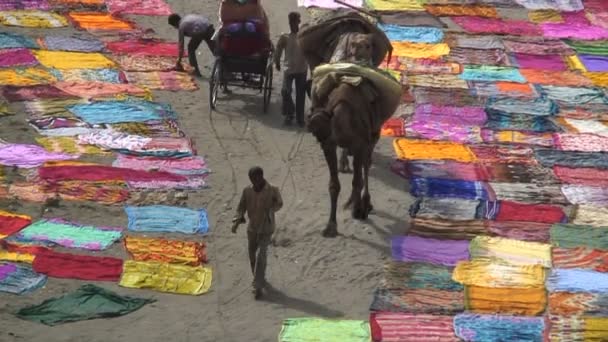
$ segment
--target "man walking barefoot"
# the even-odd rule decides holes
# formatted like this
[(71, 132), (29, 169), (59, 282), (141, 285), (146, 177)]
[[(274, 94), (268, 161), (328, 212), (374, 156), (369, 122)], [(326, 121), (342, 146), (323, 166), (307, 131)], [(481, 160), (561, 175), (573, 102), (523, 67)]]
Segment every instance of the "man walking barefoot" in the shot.
[(211, 39), (215, 31), (213, 26), (206, 17), (194, 14), (190, 14), (183, 17), (177, 14), (171, 14), (168, 19), (168, 23), (172, 26), (178, 29), (179, 41), (179, 54), (175, 69), (178, 71), (184, 71), (181, 61), (184, 54), (184, 49), (185, 37), (191, 37), (188, 46), (188, 56), (190, 64), (195, 70), (195, 75), (201, 78), (201, 74), (196, 57), (196, 51), (202, 42), (205, 41), (212, 54), (214, 53), (215, 42)]
[[(283, 114), (285, 117), (285, 124), (289, 125), (293, 122), (294, 111), (298, 125), (304, 127), (304, 118), (306, 87), (306, 83), (308, 67), (298, 43), (297, 38), (300, 22), (300, 14), (296, 12), (291, 12), (288, 16), (291, 33), (286, 34), (282, 34), (277, 42), (276, 53), (274, 62), (277, 70), (281, 71), (281, 58), (285, 50), (285, 56), (283, 64), (284, 70), (283, 86), (281, 91), (283, 106)], [(294, 82), (296, 95), (295, 106), (291, 95)]]
[(249, 170), (249, 178), (252, 184), (243, 190), (239, 203), (236, 214), (233, 220), (232, 233), (236, 233), (239, 225), (246, 222), (244, 215), (246, 212), (249, 219), (247, 232), (248, 242), (248, 249), (251, 269), (254, 276), (253, 287), (253, 291), (255, 299), (259, 299), (266, 284), (265, 274), (267, 259), (267, 251), (271, 241), (272, 235), (275, 230), (275, 213), (282, 208), (283, 202), (278, 188), (270, 184), (264, 179), (263, 170), (259, 167), (254, 167)]

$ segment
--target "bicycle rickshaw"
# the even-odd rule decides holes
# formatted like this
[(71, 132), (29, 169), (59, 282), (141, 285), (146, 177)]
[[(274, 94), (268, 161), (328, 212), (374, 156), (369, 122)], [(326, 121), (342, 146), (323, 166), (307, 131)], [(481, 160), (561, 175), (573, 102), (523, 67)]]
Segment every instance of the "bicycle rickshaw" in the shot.
[(215, 60), (210, 79), (209, 96), (210, 110), (215, 110), (220, 88), (234, 87), (259, 90), (263, 95), (263, 110), (265, 114), (269, 107), (272, 89), (273, 73), (273, 47), (267, 29), (267, 24), (260, 20), (240, 20), (229, 22), (224, 21), (219, 33), (215, 50)]

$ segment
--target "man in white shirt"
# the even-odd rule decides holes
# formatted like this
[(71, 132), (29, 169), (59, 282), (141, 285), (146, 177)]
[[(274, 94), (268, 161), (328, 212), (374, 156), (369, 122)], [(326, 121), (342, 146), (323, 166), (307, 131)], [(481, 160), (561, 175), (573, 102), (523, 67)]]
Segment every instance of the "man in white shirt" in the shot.
[(212, 54), (214, 53), (215, 43), (212, 39), (215, 31), (213, 26), (206, 17), (194, 14), (190, 14), (183, 17), (177, 14), (171, 14), (168, 19), (168, 23), (172, 26), (178, 29), (179, 41), (179, 54), (175, 69), (178, 71), (184, 71), (181, 61), (184, 54), (184, 45), (185, 37), (191, 37), (188, 46), (188, 56), (190, 64), (195, 70), (195, 75), (199, 77), (201, 76), (196, 57), (196, 50), (204, 40), (206, 42)]

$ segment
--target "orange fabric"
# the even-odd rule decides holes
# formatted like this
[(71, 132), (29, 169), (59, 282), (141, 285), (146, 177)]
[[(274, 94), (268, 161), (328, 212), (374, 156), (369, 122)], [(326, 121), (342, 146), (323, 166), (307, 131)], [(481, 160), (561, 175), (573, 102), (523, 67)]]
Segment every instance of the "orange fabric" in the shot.
[(583, 74), (590, 80), (592, 84), (598, 87), (604, 87), (604, 88), (608, 87), (608, 72), (584, 72)]
[(506, 314), (515, 315), (534, 316), (543, 313), (547, 304), (547, 296), (544, 288), (495, 288), (471, 286), (467, 286), (465, 290), (465, 301), (466, 309), (476, 313), (491, 314)]
[(558, 292), (554, 292), (549, 295), (549, 309), (552, 315), (562, 315), (566, 316), (577, 315), (585, 313), (585, 310), (589, 308), (590, 304), (596, 299), (596, 295), (589, 293), (580, 293)]
[(498, 82), (496, 83), (497, 89), (501, 92), (514, 92), (524, 94), (533, 94), (533, 91), (529, 84), (524, 84), (512, 82)]
[(437, 160), (448, 159), (463, 162), (472, 162), (476, 161), (476, 157), (469, 147), (463, 144), (444, 141), (437, 141), (408, 139), (403, 138), (394, 140), (394, 147), (398, 158), (408, 160), (432, 159)]
[(198, 266), (207, 261), (205, 244), (203, 242), (185, 241), (171, 240), (129, 236), (125, 238), (125, 246), (127, 250), (136, 261), (152, 261), (193, 266)]
[(96, 99), (119, 96), (120, 95), (127, 95), (142, 96), (146, 97), (151, 96), (150, 92), (135, 85), (131, 84), (118, 84), (98, 82), (59, 82), (54, 84), (55, 87), (69, 94), (88, 99)]
[(480, 5), (474, 6), (476, 5), (427, 5), (423, 7), (427, 10), (426, 11), (435, 16), (474, 16), (492, 18), (498, 18), (499, 16), (497, 11), (494, 7), (490, 6)]
[(70, 12), (69, 16), (80, 28), (94, 30), (130, 30), (134, 28), (132, 24), (123, 20), (112, 16), (111, 14), (98, 12)]
[(563, 71), (553, 71), (530, 69), (520, 69), (521, 73), (528, 82), (534, 84), (552, 85), (559, 86), (589, 86), (593, 84), (589, 79), (575, 72)]

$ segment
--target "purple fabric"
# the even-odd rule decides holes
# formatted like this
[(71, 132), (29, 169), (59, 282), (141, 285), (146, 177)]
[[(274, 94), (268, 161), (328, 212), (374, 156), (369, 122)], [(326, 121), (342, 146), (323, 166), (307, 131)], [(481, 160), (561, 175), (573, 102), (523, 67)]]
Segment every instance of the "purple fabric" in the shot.
[(520, 68), (525, 69), (549, 70), (552, 71), (566, 71), (567, 67), (563, 60), (562, 56), (556, 55), (539, 55), (520, 53), (515, 53), (514, 55), (518, 64)]
[(102, 42), (94, 38), (90, 38), (73, 36), (48, 36), (44, 38), (44, 44), (48, 50), (74, 51), (79, 52), (99, 52), (103, 50), (105, 46)]
[(471, 144), (481, 143), (482, 139), (479, 126), (470, 126), (456, 125), (439, 121), (434, 121), (426, 119), (419, 119), (406, 123), (406, 136), (416, 138), (435, 140), (440, 140)]
[(393, 238), (392, 243), (392, 251), (393, 259), (399, 261), (426, 262), (448, 266), (454, 266), (460, 261), (469, 260), (469, 241), (463, 240), (442, 240), (430, 239), (413, 236), (398, 236)]
[(16, 271), (17, 271), (17, 267), (13, 264), (0, 264), (0, 281), (4, 280), (8, 275)]
[(51, 8), (47, 0), (0, 0), (0, 11), (17, 10), (47, 10)]
[(587, 70), (591, 72), (604, 72), (608, 71), (608, 56), (590, 55), (578, 55), (579, 58), (584, 65)]
[(43, 164), (48, 161), (76, 159), (77, 156), (58, 153), (47, 152), (45, 149), (37, 145), (19, 144), (7, 144), (5, 145), (0, 145), (0, 165), (15, 166), (25, 168), (34, 168)]
[(608, 39), (608, 29), (600, 27), (580, 24), (575, 25), (567, 23), (545, 23), (540, 25), (545, 37), (552, 38), (566, 39), (569, 38), (581, 40), (595, 40)]
[(34, 66), (39, 63), (29, 49), (19, 48), (15, 49), (8, 49), (0, 50), (0, 67), (17, 67)]
[(461, 107), (446, 106), (429, 104), (423, 104), (417, 106), (413, 117), (415, 121), (422, 120), (430, 120), (459, 125), (466, 125), (475, 126), (482, 125), (486, 122), (487, 118), (485, 111), (483, 107), (475, 107), (471, 106)]

